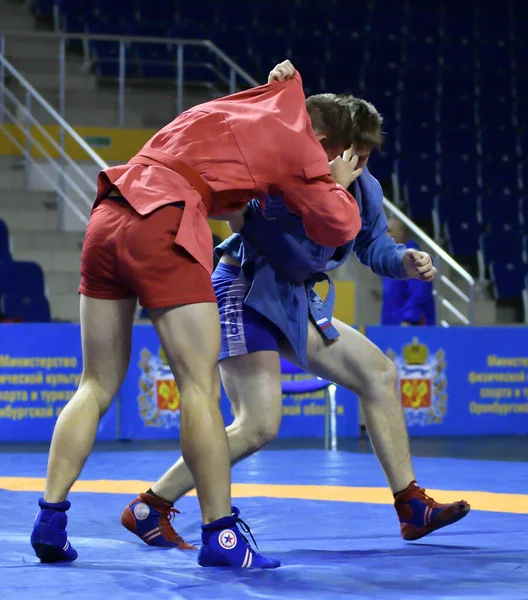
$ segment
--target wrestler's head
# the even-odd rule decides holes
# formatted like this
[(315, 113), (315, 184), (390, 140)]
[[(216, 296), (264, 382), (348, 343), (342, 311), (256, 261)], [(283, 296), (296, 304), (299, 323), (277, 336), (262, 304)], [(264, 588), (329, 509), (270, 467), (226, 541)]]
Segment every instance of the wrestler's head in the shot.
[(306, 105), (311, 121), (314, 132), (322, 145), (327, 155), (329, 162), (333, 160), (352, 145), (352, 115), (348, 104), (345, 100), (346, 97), (333, 94), (328, 93), (313, 95), (306, 99)]
[(384, 134), (382, 130), (383, 118), (372, 104), (362, 99), (356, 98), (348, 95), (347, 100), (349, 104), (352, 117), (352, 144), (354, 153), (358, 155), (358, 161), (357, 168), (363, 168), (367, 165), (371, 152), (376, 149), (380, 150), (383, 142)]
[(366, 166), (372, 150), (381, 148), (383, 140), (382, 125), (383, 121), (382, 117), (371, 103), (354, 97), (350, 95), (339, 95), (327, 93), (307, 97), (306, 103), (314, 131), (326, 152), (329, 160), (333, 160), (351, 147), (359, 157), (358, 168)]

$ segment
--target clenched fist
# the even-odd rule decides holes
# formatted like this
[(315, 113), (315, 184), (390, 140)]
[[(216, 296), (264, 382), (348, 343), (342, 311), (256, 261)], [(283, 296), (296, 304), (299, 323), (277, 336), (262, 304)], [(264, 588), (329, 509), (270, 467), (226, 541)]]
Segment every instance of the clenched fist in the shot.
[(430, 255), (424, 252), (412, 249), (408, 249), (403, 257), (403, 264), (408, 277), (409, 278), (418, 279), (429, 282), (433, 282), (437, 270), (434, 266)]
[(269, 74), (268, 79), (268, 83), (272, 83), (272, 82), (288, 80), (293, 78), (295, 74), (295, 68), (289, 60), (286, 60), (281, 63), (276, 65), (273, 69)]

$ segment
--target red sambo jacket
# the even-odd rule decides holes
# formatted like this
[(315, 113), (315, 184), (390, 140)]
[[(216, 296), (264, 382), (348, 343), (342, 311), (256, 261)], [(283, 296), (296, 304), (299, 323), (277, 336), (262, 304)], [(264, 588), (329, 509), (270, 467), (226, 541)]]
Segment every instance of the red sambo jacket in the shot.
[(106, 195), (111, 185), (115, 186), (139, 214), (146, 215), (162, 206), (179, 201), (185, 201), (184, 214), (175, 242), (183, 247), (207, 269), (212, 270), (212, 242), (207, 217), (239, 210), (253, 198), (267, 194), (280, 194), (291, 211), (301, 217), (308, 236), (318, 244), (337, 247), (354, 239), (361, 227), (359, 208), (354, 198), (332, 179), (327, 157), (311, 126), (300, 75), (296, 72), (294, 79), (282, 82), (275, 82), (195, 106), (183, 113), (153, 136), (138, 154), (126, 165), (109, 168), (99, 174), (98, 199)]

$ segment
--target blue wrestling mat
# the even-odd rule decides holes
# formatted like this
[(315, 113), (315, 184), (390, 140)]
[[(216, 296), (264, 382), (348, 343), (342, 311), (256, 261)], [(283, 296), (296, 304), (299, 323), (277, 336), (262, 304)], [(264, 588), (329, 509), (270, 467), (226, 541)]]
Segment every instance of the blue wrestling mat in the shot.
[[(307, 600), (350, 598), (406, 600), (410, 598), (528, 600), (528, 463), (424, 457), (414, 460), (418, 481), (440, 501), (465, 498), (474, 508), (464, 520), (413, 543), (404, 542), (381, 469), (373, 455), (305, 449), (264, 451), (233, 468), (234, 502), (253, 531), (261, 551), (280, 558), (284, 566), (274, 571), (203, 569), (197, 565), (194, 553), (148, 547), (121, 526), (119, 520), (123, 507), (169, 466), (178, 454), (166, 451), (95, 452), (86, 464), (78, 490), (71, 494), (69, 535), (80, 556), (76, 562), (60, 566), (40, 564), (31, 550), (29, 536), (45, 474), (46, 453), (0, 453), (0, 501), (3, 508), (0, 524), (1, 557), (0, 588), (6, 600), (42, 600), (50, 598), (133, 600), (142, 598), (240, 600), (247, 598)], [(174, 522), (176, 529), (191, 543), (199, 540), (200, 519), (196, 497), (186, 497), (177, 506), (182, 512)]]

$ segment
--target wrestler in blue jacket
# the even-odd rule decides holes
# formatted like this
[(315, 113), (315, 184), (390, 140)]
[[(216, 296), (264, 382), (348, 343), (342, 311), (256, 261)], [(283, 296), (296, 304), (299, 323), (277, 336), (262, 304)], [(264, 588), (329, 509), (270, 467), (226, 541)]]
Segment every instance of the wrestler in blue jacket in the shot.
[[(338, 337), (338, 333), (331, 324), (335, 295), (333, 285), (326, 272), (341, 266), (353, 250), (361, 262), (370, 268), (374, 273), (383, 277), (402, 279), (407, 277), (402, 261), (407, 246), (395, 242), (387, 236), (387, 220), (383, 210), (383, 193), (379, 183), (365, 167), (363, 172), (353, 184), (351, 191), (359, 204), (363, 225), (356, 239), (345, 246), (334, 248), (320, 246), (311, 241), (305, 233), (301, 220), (287, 209), (281, 197), (266, 197), (262, 200), (255, 199), (250, 203), (242, 231), (231, 236), (215, 249), (219, 257), (225, 253), (241, 263), (244, 274), (252, 283), (245, 300), (246, 304), (271, 321), (282, 331), (295, 351), (301, 364), (307, 365), (306, 349), (309, 314), (323, 336), (330, 340)], [(313, 289), (316, 282), (324, 280), (329, 282), (329, 292), (323, 302)]]

